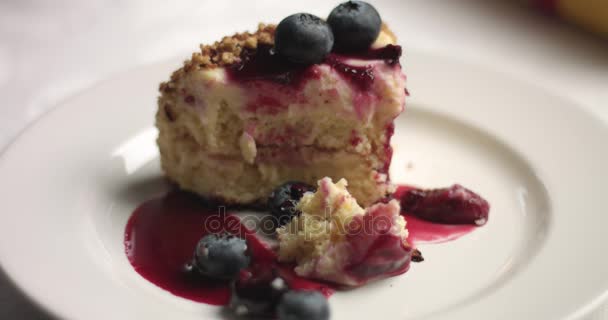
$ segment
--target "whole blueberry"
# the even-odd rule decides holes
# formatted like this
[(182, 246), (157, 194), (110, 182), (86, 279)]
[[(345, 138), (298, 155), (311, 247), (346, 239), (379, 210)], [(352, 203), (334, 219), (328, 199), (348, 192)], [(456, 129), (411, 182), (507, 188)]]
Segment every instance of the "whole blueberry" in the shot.
[(320, 320), (325, 320), (329, 319), (330, 313), (329, 307), (326, 298), (321, 293), (314, 291), (289, 291), (283, 295), (277, 308), (278, 320), (307, 320), (311, 319)]
[(298, 13), (289, 16), (281, 21), (276, 29), (275, 36), (275, 46), (278, 53), (293, 62), (303, 64), (312, 64), (321, 62), (332, 49), (334, 42), (334, 37), (332, 32), (327, 23), (318, 17), (307, 13)]
[(273, 216), (274, 221), (276, 222), (277, 226), (283, 225), (292, 220), (292, 217), (298, 215), (299, 213), (296, 207), (298, 205), (299, 201), (306, 192), (314, 192), (315, 188), (312, 186), (302, 182), (288, 181), (273, 190), (268, 200), (268, 208)]
[(362, 1), (348, 1), (333, 9), (329, 16), (327, 21), (333, 31), (335, 38), (334, 48), (338, 51), (343, 52), (354, 52), (367, 49), (376, 39), (380, 33), (382, 21), (378, 12), (374, 7), (367, 3)]
[(240, 270), (248, 266), (250, 262), (250, 258), (247, 251), (247, 245), (245, 240), (235, 236), (226, 234), (210, 234), (203, 237), (197, 244), (194, 254), (192, 268), (201, 274), (212, 278), (225, 279), (233, 279), (238, 275)]

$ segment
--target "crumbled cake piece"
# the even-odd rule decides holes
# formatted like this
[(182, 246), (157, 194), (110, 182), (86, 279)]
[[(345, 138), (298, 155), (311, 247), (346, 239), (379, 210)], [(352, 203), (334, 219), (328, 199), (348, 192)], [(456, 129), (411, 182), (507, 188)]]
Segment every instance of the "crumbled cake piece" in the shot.
[(285, 262), (296, 262), (295, 272), (300, 276), (309, 277), (351, 286), (360, 285), (368, 281), (406, 271), (411, 257), (411, 248), (406, 241), (408, 234), (405, 219), (400, 214), (399, 201), (393, 200), (387, 203), (377, 203), (364, 210), (347, 190), (347, 181), (343, 179), (334, 184), (328, 177), (319, 180), (317, 193), (305, 193), (298, 205), (301, 214), (293, 218), (291, 222), (277, 230), (279, 242), (279, 260)]

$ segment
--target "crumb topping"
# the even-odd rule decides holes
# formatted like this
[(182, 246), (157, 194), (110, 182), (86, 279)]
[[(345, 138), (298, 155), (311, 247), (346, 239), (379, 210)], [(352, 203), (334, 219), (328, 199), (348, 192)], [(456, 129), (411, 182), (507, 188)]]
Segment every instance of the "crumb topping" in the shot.
[(273, 45), (276, 25), (268, 25), (260, 23), (256, 32), (252, 33), (248, 32), (239, 33), (225, 37), (211, 45), (200, 45), (200, 52), (193, 53), (191, 59), (185, 61), (184, 66), (173, 73), (169, 82), (164, 82), (160, 84), (160, 92), (170, 92), (174, 90), (174, 83), (185, 74), (195, 70), (229, 66), (239, 62), (243, 49), (255, 50), (259, 44)]
[[(200, 45), (200, 51), (192, 54), (191, 59), (185, 61), (183, 67), (175, 71), (171, 76), (170, 81), (161, 83), (159, 89), (162, 93), (169, 93), (175, 90), (175, 84), (183, 75), (196, 70), (230, 66), (236, 63), (240, 62), (242, 53), (244, 49), (255, 50), (259, 44), (274, 45), (274, 36), (277, 25), (260, 23), (256, 32), (252, 33), (248, 32), (239, 33), (225, 37), (211, 45)], [(396, 43), (396, 37), (386, 24), (382, 23), (381, 34), (376, 42), (382, 46), (387, 44), (383, 42)]]

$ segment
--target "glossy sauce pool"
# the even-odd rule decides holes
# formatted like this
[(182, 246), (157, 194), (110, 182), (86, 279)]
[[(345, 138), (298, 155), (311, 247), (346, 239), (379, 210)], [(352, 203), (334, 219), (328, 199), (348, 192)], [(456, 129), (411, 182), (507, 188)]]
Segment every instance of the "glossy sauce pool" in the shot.
[(265, 268), (278, 268), (281, 276), (287, 281), (291, 288), (321, 291), (327, 297), (335, 291), (330, 285), (299, 277), (292, 271), (293, 265), (276, 265), (276, 253), (255, 235), (255, 232), (242, 225), (238, 217), (220, 210), (210, 210), (201, 199), (189, 193), (180, 191), (171, 191), (167, 195), (144, 202), (133, 213), (127, 224), (124, 241), (126, 254), (132, 266), (142, 277), (177, 296), (191, 300), (216, 305), (226, 305), (230, 298), (229, 282), (199, 278), (185, 272), (185, 265), (191, 261), (196, 244), (206, 234), (225, 231), (239, 235), (247, 240), (253, 262)]
[[(408, 242), (414, 245), (424, 243), (440, 243), (455, 240), (466, 234), (471, 232), (477, 227), (473, 225), (463, 224), (442, 224), (430, 222), (410, 214), (406, 212), (402, 212), (405, 218), (407, 223), (406, 227), (409, 231)], [(414, 187), (404, 185), (400, 185), (397, 189), (393, 196), (397, 199), (399, 199), (408, 191), (414, 189)]]
[[(132, 266), (142, 277), (177, 296), (198, 302), (216, 305), (226, 305), (230, 298), (230, 288), (227, 282), (194, 277), (183, 270), (185, 265), (191, 261), (194, 249), (198, 241), (206, 234), (225, 231), (242, 236), (248, 241), (253, 263), (269, 268), (277, 268), (292, 289), (318, 290), (328, 297), (336, 290), (332, 285), (299, 277), (293, 271), (293, 265), (280, 265), (276, 263), (276, 255), (269, 245), (258, 238), (253, 231), (241, 224), (239, 218), (222, 210), (209, 209), (201, 199), (189, 193), (180, 191), (172, 191), (164, 196), (145, 201), (134, 211), (127, 224), (124, 237), (125, 251)], [(433, 223), (405, 214), (409, 235), (408, 239), (411, 244), (428, 243), (437, 243), (454, 240), (474, 230), (476, 226), (462, 225), (443, 225)], [(404, 186), (401, 191), (406, 190)]]

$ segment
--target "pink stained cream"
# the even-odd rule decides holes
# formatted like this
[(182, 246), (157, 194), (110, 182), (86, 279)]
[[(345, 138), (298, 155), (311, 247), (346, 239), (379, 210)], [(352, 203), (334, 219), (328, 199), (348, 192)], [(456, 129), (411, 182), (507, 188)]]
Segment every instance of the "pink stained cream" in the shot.
[[(378, 68), (393, 70), (400, 73), (401, 67), (399, 62), (402, 52), (401, 46), (391, 45), (377, 49), (371, 49), (365, 52), (349, 55), (329, 54), (322, 63), (306, 66), (290, 62), (275, 53), (274, 48), (268, 45), (261, 45), (255, 50), (245, 50), (241, 56), (241, 61), (227, 68), (228, 79), (250, 89), (249, 92), (254, 92), (246, 106), (246, 110), (253, 113), (272, 115), (278, 114), (290, 104), (295, 103), (305, 103), (307, 99), (304, 95), (302, 90), (309, 80), (317, 80), (321, 77), (320, 66), (328, 66), (348, 83), (353, 91), (353, 104), (355, 111), (361, 120), (365, 120), (372, 113), (369, 109), (373, 104), (374, 100), (383, 98), (374, 94), (372, 88), (378, 75)], [(333, 92), (321, 92), (331, 98)], [(356, 65), (350, 62), (357, 59)]]

